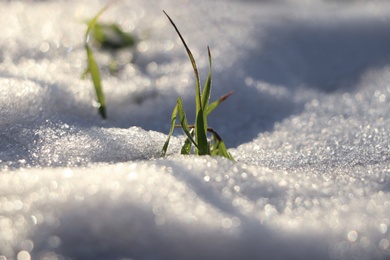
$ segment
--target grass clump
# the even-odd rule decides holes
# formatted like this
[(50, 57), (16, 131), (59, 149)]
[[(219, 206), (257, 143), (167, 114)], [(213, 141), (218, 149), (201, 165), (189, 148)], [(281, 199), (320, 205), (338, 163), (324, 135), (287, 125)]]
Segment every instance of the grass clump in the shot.
[[(97, 13), (91, 20), (87, 22), (87, 29), (85, 35), (85, 48), (87, 56), (87, 67), (82, 76), (83, 78), (88, 74), (90, 74), (97, 98), (98, 108), (98, 112), (103, 119), (107, 119), (106, 103), (102, 85), (100, 70), (93, 53), (91, 43), (92, 42), (102, 49), (114, 51), (128, 47), (133, 47), (136, 43), (136, 39), (129, 33), (124, 32), (117, 23), (106, 24), (98, 22), (99, 17), (109, 8), (106, 6)], [(111, 62), (110, 69), (115, 70), (115, 62)]]
[[(194, 149), (195, 155), (215, 155), (224, 157), (229, 159), (234, 160), (230, 153), (228, 152), (224, 142), (217, 132), (208, 126), (207, 117), (218, 105), (229, 97), (233, 93), (230, 92), (210, 104), (210, 97), (212, 82), (212, 60), (210, 50), (208, 46), (209, 72), (202, 91), (200, 84), (200, 79), (199, 74), (195, 60), (184, 39), (175, 24), (165, 11), (163, 11), (173, 26), (180, 38), (185, 48), (193, 68), (196, 81), (195, 87), (196, 97), (196, 111), (195, 124), (191, 125), (188, 124), (182, 101), (180, 97), (177, 100), (176, 106), (174, 107), (171, 118), (171, 128), (162, 150), (162, 156), (165, 156), (168, 148), (169, 142), (175, 128), (176, 127), (180, 127), (186, 136), (186, 139), (181, 150), (181, 154), (190, 154)], [(177, 116), (179, 115), (180, 124), (176, 125)], [(210, 140), (208, 138), (208, 133), (212, 134)]]

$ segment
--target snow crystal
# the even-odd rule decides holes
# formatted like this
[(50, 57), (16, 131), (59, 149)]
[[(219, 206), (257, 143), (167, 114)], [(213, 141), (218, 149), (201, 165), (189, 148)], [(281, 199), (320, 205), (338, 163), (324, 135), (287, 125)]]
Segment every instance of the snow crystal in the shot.
[[(110, 52), (95, 52), (101, 69), (109, 119), (103, 121), (96, 112), (95, 94), (91, 82), (80, 77), (86, 65), (83, 41), (86, 27), (83, 21), (93, 16), (107, 1), (88, 1), (6, 1), (0, 4), (0, 22), (3, 26), (0, 43), (0, 259), (309, 259), (386, 259), (390, 257), (390, 145), (389, 141), (390, 57), (388, 52), (390, 5), (381, 1), (330, 2), (326, 1), (205, 1), (114, 2), (101, 19), (105, 21), (115, 21), (140, 39), (136, 48), (115, 54), (120, 68), (115, 75), (109, 73)], [(178, 96), (182, 97), (189, 121), (195, 117), (193, 70), (182, 45), (162, 11), (168, 12), (179, 28), (198, 62), (202, 83), (207, 75), (208, 63), (206, 47), (210, 45), (213, 58), (213, 100), (231, 90), (236, 92), (210, 115), (209, 123), (224, 139), (235, 159), (178, 155), (183, 135), (173, 136), (167, 158), (160, 158), (161, 150), (168, 133), (170, 116)]]

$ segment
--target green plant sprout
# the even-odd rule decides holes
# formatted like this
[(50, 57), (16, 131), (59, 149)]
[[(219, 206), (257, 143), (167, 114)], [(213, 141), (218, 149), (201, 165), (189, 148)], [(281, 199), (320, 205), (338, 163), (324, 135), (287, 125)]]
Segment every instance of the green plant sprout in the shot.
[[(171, 118), (171, 127), (166, 141), (162, 150), (162, 156), (166, 156), (167, 149), (175, 127), (181, 127), (187, 138), (185, 140), (181, 150), (181, 154), (190, 154), (192, 150), (192, 146), (194, 146), (196, 155), (215, 155), (224, 157), (229, 159), (234, 160), (231, 154), (228, 152), (224, 142), (216, 131), (209, 127), (208, 126), (207, 117), (218, 105), (229, 97), (233, 93), (230, 92), (210, 104), (209, 102), (212, 82), (212, 61), (210, 49), (208, 48), (209, 72), (202, 92), (200, 85), (200, 81), (199, 74), (195, 60), (184, 39), (175, 24), (165, 11), (163, 11), (173, 26), (180, 38), (186, 50), (188, 56), (191, 62), (196, 80), (196, 110), (195, 125), (188, 125), (181, 97), (177, 98), (177, 103), (173, 110)], [(180, 124), (176, 125), (177, 114), (179, 117)], [(208, 132), (212, 135), (209, 141), (207, 136)]]
[[(88, 74), (90, 74), (95, 90), (97, 96), (98, 108), (99, 113), (103, 119), (107, 119), (106, 105), (105, 96), (104, 96), (99, 67), (93, 54), (92, 48), (89, 43), (93, 41), (93, 42), (103, 49), (110, 50), (116, 50), (134, 46), (137, 40), (129, 33), (124, 32), (117, 23), (107, 24), (98, 22), (99, 17), (108, 9), (108, 5), (99, 11), (87, 24), (87, 30), (85, 34), (85, 48), (87, 55), (87, 67), (82, 76), (83, 78)], [(114, 61), (110, 63), (110, 70), (116, 70), (116, 63)]]
[(84, 77), (89, 73), (91, 77), (95, 90), (97, 97), (98, 107), (98, 111), (102, 118), (105, 119), (107, 118), (105, 97), (103, 92), (100, 73), (99, 67), (97, 63), (93, 54), (92, 49), (89, 44), (90, 40), (90, 35), (96, 24), (99, 17), (107, 10), (108, 6), (106, 6), (98, 12), (88, 24), (87, 30), (85, 34), (85, 48), (87, 55), (87, 67), (83, 75)]

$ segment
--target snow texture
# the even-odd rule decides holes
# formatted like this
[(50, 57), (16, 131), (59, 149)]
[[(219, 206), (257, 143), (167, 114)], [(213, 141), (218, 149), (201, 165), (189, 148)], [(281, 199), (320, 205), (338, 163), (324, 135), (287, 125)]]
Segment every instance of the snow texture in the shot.
[[(172, 1), (112, 1), (112, 6), (102, 17), (103, 21), (116, 22), (139, 38), (137, 48), (115, 54), (120, 69), (114, 76), (108, 72), (109, 52), (95, 52), (102, 70), (109, 117), (103, 121), (97, 113), (92, 82), (79, 78), (87, 63), (83, 43), (86, 26), (83, 21), (95, 15), (108, 1), (27, 1), (0, 1), (0, 192), (0, 259), (157, 259), (390, 259), (390, 33), (390, 5), (385, 1), (234, 1), (224, 0)], [(204, 81), (207, 71), (207, 45), (211, 48), (214, 67), (212, 100), (234, 89), (234, 94), (211, 115), (209, 123), (224, 139), (236, 161), (213, 157), (179, 156), (181, 134), (174, 137), (166, 158), (160, 158), (160, 152), (169, 131), (170, 116), (178, 96), (182, 96), (189, 121), (194, 118), (194, 81), (191, 65), (177, 36), (161, 10), (166, 11), (176, 23), (194, 54)]]

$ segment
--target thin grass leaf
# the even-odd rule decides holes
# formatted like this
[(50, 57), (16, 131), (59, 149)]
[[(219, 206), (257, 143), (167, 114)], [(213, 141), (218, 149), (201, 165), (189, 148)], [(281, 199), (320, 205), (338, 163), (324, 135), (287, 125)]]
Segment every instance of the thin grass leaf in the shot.
[(234, 159), (232, 155), (228, 152), (226, 147), (224, 141), (220, 140), (222, 141), (219, 141), (218, 148), (217, 147), (218, 151), (218, 155), (229, 159), (233, 161), (234, 161)]
[(178, 105), (177, 103), (173, 110), (171, 117), (171, 125), (169, 133), (166, 141), (163, 147), (162, 152), (161, 151), (162, 156), (165, 156), (166, 154), (170, 139), (172, 135), (175, 128), (175, 126), (178, 110)]
[(208, 128), (208, 131), (213, 134), (214, 142), (213, 150), (211, 154), (212, 155), (216, 155), (224, 157), (234, 161), (234, 159), (230, 153), (228, 152), (224, 142), (217, 132), (213, 129), (212, 128)]
[[(209, 104), (210, 92), (211, 94), (212, 64), (211, 53), (209, 47), (208, 48), (209, 68), (209, 72), (204, 86), (202, 95), (201, 99), (202, 105), (201, 103), (199, 114), (197, 114), (197, 119), (196, 117), (198, 127), (196, 129), (201, 135), (197, 135), (198, 139), (197, 141), (202, 150), (198, 152), (200, 153), (198, 154), (203, 155), (210, 154), (210, 144), (207, 139), (207, 130), (208, 126), (207, 119), (207, 114), (206, 112)], [(200, 145), (202, 142), (202, 146)], [(198, 118), (201, 117), (203, 118)]]
[(91, 76), (97, 97), (99, 105), (98, 110), (103, 119), (107, 119), (106, 110), (106, 104), (104, 94), (102, 88), (100, 73), (99, 68), (96, 62), (91, 49), (88, 45), (86, 45), (88, 64), (88, 69)]
[(231, 95), (235, 92), (231, 91), (221, 97), (217, 100), (210, 104), (208, 106), (205, 112), (206, 115), (210, 114), (217, 106), (231, 96)]
[(217, 140), (216, 139), (213, 143), (212, 151), (211, 152), (211, 156), (220, 156), (219, 151), (219, 141)]
[(210, 154), (210, 150), (207, 138), (207, 118), (202, 107), (202, 105), (200, 93), (200, 89), (199, 85), (197, 85), (196, 90), (196, 107), (195, 138), (196, 142), (198, 145), (196, 153), (200, 155), (206, 155)]
[[(182, 36), (177, 27), (173, 21), (165, 11), (163, 11), (173, 26), (175, 30), (179, 36), (185, 48), (192, 65), (196, 79), (197, 90), (198, 89), (200, 89), (200, 81), (199, 74), (195, 60), (183, 37)], [(199, 95), (200, 97), (200, 94)]]
[[(188, 138), (186, 138), (186, 139), (183, 146), (182, 146), (181, 150), (181, 154), (184, 155), (189, 155), (191, 153), (192, 143), (190, 139)], [(194, 137), (194, 129), (191, 129), (190, 132), (191, 136)]]
[(207, 128), (206, 118), (204, 115), (203, 110), (199, 111), (197, 117), (196, 116), (195, 131), (195, 137), (198, 149), (197, 152), (198, 155), (209, 155), (210, 153), (210, 149), (207, 138), (207, 130), (205, 131)]
[[(199, 149), (198, 145), (193, 138), (190, 132), (189, 133), (189, 129), (185, 113), (182, 102), (181, 98), (178, 98), (177, 103), (179, 118), (181, 126), (183, 131), (190, 140), (195, 146), (198, 150)], [(196, 132), (195, 133), (196, 135)]]
[(207, 47), (208, 51), (209, 65), (209, 72), (203, 89), (202, 98), (202, 107), (204, 111), (207, 111), (208, 106), (210, 97), (212, 80), (212, 62), (210, 49), (211, 48)]
[(89, 36), (91, 32), (95, 26), (99, 17), (107, 10), (108, 6), (102, 8), (88, 24), (87, 30), (85, 36), (85, 47), (87, 54), (87, 59), (88, 63), (86, 71), (83, 73), (89, 72), (91, 76), (97, 97), (99, 105), (98, 110), (103, 119), (107, 119), (106, 108), (106, 104), (101, 81), (100, 71), (93, 54), (92, 49), (88, 46)]
[(109, 7), (108, 5), (103, 8), (89, 21), (86, 33), (85, 36), (86, 42), (87, 44), (88, 40), (90, 34), (94, 28), (99, 18)]

